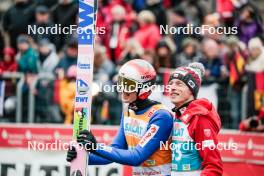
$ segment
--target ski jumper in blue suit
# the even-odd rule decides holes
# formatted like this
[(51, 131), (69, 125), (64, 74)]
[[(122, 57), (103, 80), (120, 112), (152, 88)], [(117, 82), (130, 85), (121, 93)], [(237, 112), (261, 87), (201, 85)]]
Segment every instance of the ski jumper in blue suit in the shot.
[[(134, 166), (133, 169), (133, 175), (170, 175), (171, 169), (171, 151), (169, 147), (171, 133), (173, 125), (173, 119), (170, 113), (163, 105), (159, 104), (154, 104), (149, 107), (136, 111), (129, 109), (123, 113), (119, 130), (113, 142), (110, 146), (106, 146), (100, 147), (94, 152), (97, 154), (89, 154), (89, 165), (103, 165), (115, 162), (126, 165)], [(168, 143), (168, 148), (161, 145), (161, 141), (164, 144)]]

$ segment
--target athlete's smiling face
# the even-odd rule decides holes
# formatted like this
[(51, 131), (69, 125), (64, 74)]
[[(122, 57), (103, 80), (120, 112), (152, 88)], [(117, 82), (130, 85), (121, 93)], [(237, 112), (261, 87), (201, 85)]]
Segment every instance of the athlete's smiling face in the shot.
[(130, 103), (134, 102), (137, 98), (137, 92), (129, 92), (123, 91), (121, 94), (122, 98), (122, 102), (125, 103)]
[(186, 84), (182, 81), (178, 79), (174, 79), (169, 82), (170, 90), (169, 88), (171, 102), (177, 107), (179, 107), (188, 102), (194, 99), (194, 97), (192, 93)]

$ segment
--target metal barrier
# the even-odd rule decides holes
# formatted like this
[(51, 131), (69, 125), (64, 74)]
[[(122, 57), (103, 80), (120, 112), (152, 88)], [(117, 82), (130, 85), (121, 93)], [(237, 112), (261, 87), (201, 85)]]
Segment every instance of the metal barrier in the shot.
[[(15, 118), (17, 123), (22, 122), (22, 113), (23, 103), (22, 105), (23, 100), (22, 91), (23, 85), (25, 82), (25, 75), (22, 73), (15, 72), (9, 73), (11, 72), (7, 72), (0, 76), (0, 79), (15, 79), (19, 80), (17, 84), (16, 85), (16, 116)], [(37, 83), (41, 80), (46, 80), (51, 81), (55, 79), (54, 75), (50, 73), (40, 73), (42, 74), (38, 74), (36, 78), (33, 82), (30, 89), (28, 99), (29, 104), (28, 109), (28, 121), (29, 123), (33, 123), (35, 122), (36, 110), (36, 100), (35, 93), (34, 93), (37, 87)], [(247, 105), (248, 105), (247, 98), (246, 99), (248, 89), (246, 84), (242, 91), (242, 108), (241, 117), (242, 119), (246, 117)], [(230, 109), (225, 109), (221, 108), (219, 112), (222, 116), (224, 121), (223, 122), (228, 124), (229, 122), (230, 124)], [(224, 93), (223, 95), (219, 95), (219, 92), (218, 95), (221, 99), (222, 100), (221, 104), (225, 105), (229, 104), (228, 96)], [(208, 84), (210, 85), (212, 82), (217, 83), (221, 85), (222, 89), (227, 90), (227, 86), (225, 82), (218, 81), (216, 80), (209, 80)], [(160, 69), (159, 72), (162, 73), (166, 72), (169, 73), (173, 70), (171, 69)]]
[(41, 73), (37, 75), (37, 77), (32, 84), (29, 94), (29, 105), (28, 112), (29, 110), (28, 117), (28, 122), (30, 123), (34, 123), (35, 109), (35, 98), (34, 91), (36, 88), (36, 86), (39, 80), (44, 80), (42, 79), (50, 80), (54, 80), (55, 78), (53, 74), (49, 73)]
[(23, 107), (22, 102), (22, 88), (25, 81), (25, 77), (23, 73), (15, 72), (6, 72), (1, 75), (2, 80), (3, 79), (17, 79), (19, 80), (16, 86), (16, 122), (19, 123), (22, 121), (22, 105)]
[(247, 84), (243, 87), (242, 92), (242, 101), (241, 106), (242, 104), (241, 110), (242, 108), (241, 116), (241, 120), (243, 120), (247, 118), (248, 100), (247, 102), (248, 90), (248, 86)]

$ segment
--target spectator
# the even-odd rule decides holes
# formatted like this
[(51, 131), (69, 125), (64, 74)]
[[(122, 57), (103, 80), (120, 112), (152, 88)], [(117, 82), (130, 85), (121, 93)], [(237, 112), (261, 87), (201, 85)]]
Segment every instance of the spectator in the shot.
[(219, 57), (219, 47), (216, 41), (212, 39), (205, 39), (202, 44), (203, 51), (203, 55), (201, 61), (199, 62), (202, 62), (205, 68), (205, 78), (208, 79), (220, 79), (223, 74), (222, 68), (223, 65), (221, 60)]
[(35, 3), (39, 5), (43, 5), (49, 7), (47, 8), (51, 8), (57, 4), (59, 0), (33, 0), (34, 2)]
[(35, 119), (37, 123), (60, 123), (63, 121), (61, 115), (59, 107), (54, 101), (53, 99), (54, 93), (54, 84), (56, 84), (53, 79), (51, 81), (49, 76), (53, 76), (54, 70), (59, 61), (59, 59), (56, 53), (55, 47), (50, 41), (46, 39), (42, 39), (38, 44), (39, 57), (40, 63), (40, 67), (39, 72), (41, 75), (42, 79), (38, 80), (36, 87), (35, 96)]
[(228, 1), (224, 0), (218, 0), (216, 3), (217, 8), (216, 9), (216, 13), (218, 13), (222, 20), (225, 24), (225, 26), (232, 27), (234, 22), (233, 19), (234, 21), (234, 15), (235, 5), (236, 3), (240, 3), (242, 1), (235, 1), (237, 2), (229, 0)]
[[(120, 121), (119, 120), (116, 115), (120, 115), (122, 107), (120, 100), (118, 98), (117, 91), (116, 93), (114, 89), (111, 89), (111, 91), (107, 91), (107, 89), (100, 89), (102, 85), (105, 86), (111, 87), (113, 84), (112, 80), (114, 75), (116, 72), (115, 66), (110, 60), (106, 58), (105, 52), (105, 48), (101, 45), (95, 45), (94, 71), (93, 88), (93, 96), (92, 109), (93, 123), (96, 124), (116, 124)], [(98, 92), (94, 91), (94, 87), (98, 87)]]
[(263, 46), (261, 40), (258, 38), (251, 38), (248, 45), (250, 55), (250, 59), (248, 64), (246, 65), (246, 69), (247, 71), (256, 72), (263, 72), (264, 70), (264, 55)]
[(144, 49), (153, 49), (153, 51), (156, 47), (161, 38), (160, 32), (158, 27), (155, 23), (156, 20), (154, 15), (151, 11), (145, 10), (144, 10), (140, 12), (138, 16), (139, 28), (136, 32), (134, 36), (135, 38), (141, 45)]
[(112, 62), (106, 58), (105, 52), (105, 48), (104, 47), (100, 45), (96, 45), (95, 50), (94, 67), (94, 81), (100, 84), (103, 84), (110, 80), (115, 73), (115, 68)]
[[(220, 26), (221, 26), (220, 19), (220, 18), (219, 14), (215, 13), (211, 13), (213, 14), (209, 14), (204, 17), (204, 21), (202, 25), (206, 28), (204, 29), (217, 28)], [(202, 35), (203, 35), (204, 38), (209, 38), (213, 39), (217, 41), (221, 40), (221, 37), (222, 39), (224, 34), (222, 34), (216, 31), (208, 30), (204, 30)]]
[(16, 72), (17, 70), (17, 64), (15, 60), (15, 50), (12, 48), (5, 48), (3, 51), (4, 56), (3, 60), (0, 61), (0, 74), (4, 73), (5, 72)]
[(224, 63), (229, 73), (229, 84), (235, 89), (241, 89), (244, 83), (242, 83), (246, 80), (243, 80), (245, 75), (245, 65), (247, 61), (247, 56), (245, 52), (242, 48), (241, 46), (241, 42), (238, 38), (234, 36), (231, 36), (227, 38), (225, 42), (226, 44), (226, 50), (224, 54)]
[(155, 58), (155, 51), (151, 50), (145, 50), (141, 58), (144, 60), (145, 60), (154, 66), (155, 70), (159, 70), (157, 68), (156, 69), (154, 64), (155, 62), (154, 56)]
[(239, 39), (234, 36), (230, 36), (232, 37), (227, 38), (226, 45), (227, 43), (227, 51), (225, 55), (225, 65), (229, 72), (229, 80), (228, 95), (228, 99), (230, 103), (231, 107), (231, 118), (230, 125), (229, 127), (233, 129), (237, 129), (238, 125), (241, 120), (242, 106), (241, 101), (242, 103), (242, 90), (244, 86), (246, 81), (245, 68), (246, 58), (245, 60), (244, 54), (241, 50), (239, 44)]
[(175, 64), (174, 61), (175, 61), (173, 57), (171, 48), (169, 46), (165, 40), (161, 40), (157, 45), (156, 50), (156, 60), (155, 67), (158, 68), (174, 68)]
[(190, 0), (185, 0), (184, 2), (183, 0), (179, 6), (179, 7), (184, 10), (184, 12), (188, 21), (195, 26), (200, 26), (203, 20), (204, 16), (206, 12), (206, 10), (202, 1)]
[(185, 38), (182, 44), (182, 50), (183, 50), (178, 56), (176, 60), (176, 63), (177, 67), (180, 66), (185, 66), (189, 64), (190, 63), (199, 61), (201, 58), (201, 54), (199, 52), (198, 47), (198, 43), (195, 39), (189, 38)]
[(75, 65), (77, 64), (78, 50), (78, 45), (77, 41), (73, 40), (67, 44), (65, 55), (59, 62), (55, 69), (55, 71), (58, 75), (59, 79), (63, 79), (65, 76), (70, 66)]
[[(56, 24), (61, 24), (61, 27), (68, 27), (71, 25), (77, 24), (76, 23), (76, 19), (78, 12), (78, 7), (76, 3), (72, 0), (59, 0), (59, 4), (57, 5), (52, 13), (53, 18), (53, 22)], [(57, 43), (56, 48), (59, 52), (60, 51), (66, 42), (70, 39), (70, 35), (62, 34), (61, 34), (59, 38), (58, 45)], [(65, 13), (66, 12), (68, 13)]]
[[(3, 33), (1, 29), (0, 30), (0, 51), (3, 51), (3, 50), (5, 46)], [(4, 57), (3, 56), (3, 53), (1, 52), (0, 53), (0, 58)]]
[(32, 24), (34, 20), (34, 11), (33, 7), (29, 1), (30, 0), (15, 0), (15, 4), (9, 8), (4, 15), (3, 18), (3, 27), (5, 34), (6, 32), (6, 37), (8, 41), (5, 42), (12, 46), (11, 47), (15, 48), (17, 47), (16, 42), (17, 39), (20, 34), (25, 34), (29, 31), (27, 31), (28, 27), (28, 24)]
[[(264, 86), (260, 86), (263, 84), (264, 73), (263, 75), (264, 68), (263, 64), (264, 59), (263, 52), (263, 46), (261, 40), (258, 38), (251, 38), (248, 44), (249, 56), (249, 58), (245, 68), (247, 72), (247, 86), (248, 84), (247, 99), (248, 104), (247, 109), (247, 117), (250, 117), (258, 114), (259, 108), (256, 104), (262, 104), (262, 99), (258, 100), (257, 99), (263, 97), (258, 95), (259, 94), (261, 95)], [(257, 102), (261, 102), (261, 103), (257, 103)]]
[[(5, 117), (8, 121), (12, 121), (15, 119), (11, 117), (14, 117), (16, 105), (16, 99), (15, 95), (16, 89), (16, 85), (14, 80), (6, 80), (2, 81), (1, 79), (1, 83), (3, 83), (4, 81), (5, 87), (5, 91), (3, 97), (4, 95), (4, 103), (3, 101), (4, 109), (4, 119)], [(3, 51), (4, 56), (3, 60), (0, 60), (0, 75), (6, 72), (16, 72), (17, 70), (17, 64), (15, 60), (15, 50), (12, 48), (5, 48)]]
[(145, 1), (139, 0), (134, 0), (132, 5), (134, 10), (137, 12), (139, 12), (145, 8)]
[(1, 0), (0, 3), (0, 17), (2, 20), (3, 13), (7, 11), (14, 3), (14, 1), (6, 0)]
[(66, 78), (66, 79), (61, 80), (60, 83), (60, 88), (61, 86), (60, 93), (60, 107), (65, 116), (64, 124), (72, 124), (73, 116), (74, 101), (76, 86), (76, 79), (77, 69), (76, 65), (72, 65), (72, 67), (71, 65), (67, 71)]
[[(130, 18), (130, 17), (134, 18), (136, 15), (132, 8), (131, 3), (129, 3), (123, 0), (118, 0), (108, 1), (102, 0), (104, 1), (98, 1), (98, 5), (97, 22), (97, 27), (111, 27), (109, 26), (113, 20), (113, 14), (112, 16), (113, 8), (114, 8), (118, 7), (120, 9), (118, 6), (122, 6), (122, 7), (125, 11), (125, 15), (122, 17), (120, 16), (119, 18), (124, 18), (125, 16), (126, 22), (129, 22)], [(118, 9), (117, 12), (119, 11)], [(114, 11), (116, 11), (115, 9)]]
[(73, 115), (73, 102), (75, 94), (76, 73), (76, 69), (78, 53), (78, 45), (76, 40), (71, 40), (67, 45), (65, 50), (65, 54), (60, 60), (58, 64), (55, 68), (54, 70), (57, 75), (57, 78), (54, 83), (54, 104), (60, 105), (60, 109), (61, 109), (65, 116), (64, 123), (66, 124), (70, 124), (72, 123)]
[(43, 39), (39, 42), (38, 46), (40, 65), (40, 73), (52, 73), (57, 65), (59, 61), (59, 58), (57, 54), (56, 55), (56, 50), (54, 45), (48, 40), (47, 39)]
[(28, 36), (26, 35), (20, 35), (17, 40), (18, 52), (17, 56), (18, 60), (18, 71), (25, 73), (30, 73), (37, 74), (39, 70), (39, 56), (37, 52), (31, 47)]
[(25, 75), (25, 83), (22, 90), (23, 92), (23, 99), (22, 97), (23, 103), (23, 112), (22, 117), (23, 117), (22, 121), (24, 122), (28, 120), (24, 119), (29, 116), (27, 115), (28, 111), (28, 96), (29, 90), (33, 90), (34, 89), (33, 84), (36, 78), (37, 74), (39, 70), (39, 56), (37, 52), (32, 47), (29, 40), (29, 36), (25, 35), (20, 35), (17, 39), (17, 44), (18, 52), (16, 58), (17, 56), (18, 64), (18, 71), (24, 73)]
[[(35, 27), (36, 29), (41, 28), (50, 28), (54, 26), (50, 19), (50, 14), (49, 10), (46, 6), (40, 5), (41, 6), (37, 6), (36, 9), (35, 17), (36, 21), (30, 26), (34, 29)], [(56, 44), (57, 41), (55, 40), (58, 38), (55, 34), (47, 33), (36, 33), (30, 32), (31, 36), (37, 44), (41, 39), (47, 39), (51, 41), (52, 43)]]
[(250, 117), (242, 121), (239, 125), (239, 129), (242, 131), (247, 131), (260, 132), (264, 132), (264, 122), (263, 124), (264, 117), (262, 116), (252, 116), (254, 117)]
[[(157, 45), (155, 52), (154, 61), (154, 67), (157, 71), (157, 75), (156, 82), (161, 84), (165, 86), (163, 87), (167, 87), (167, 84), (170, 72), (170, 69), (175, 67), (175, 61), (173, 53), (172, 47), (166, 39), (162, 39)], [(164, 95), (167, 95), (167, 89), (165, 89)]]
[(156, 24), (159, 26), (161, 25), (165, 27), (167, 23), (167, 17), (166, 12), (164, 6), (163, 8), (162, 0), (146, 0), (146, 10), (150, 10), (155, 16), (156, 20)]
[(119, 65), (123, 65), (124, 63), (133, 59), (138, 59), (143, 54), (144, 50), (138, 41), (133, 38), (129, 39), (125, 44), (125, 47), (121, 55), (122, 57), (120, 58), (122, 58), (118, 64)]
[[(170, 18), (170, 22), (172, 26), (178, 28), (182, 28), (187, 26), (187, 18), (185, 16), (185, 12), (180, 8), (174, 8), (169, 14)], [(180, 33), (174, 34), (172, 37), (175, 44), (177, 48), (177, 53), (180, 53), (182, 50), (182, 48), (181, 48), (183, 40), (187, 37), (190, 37), (186, 34), (183, 34), (181, 31)]]
[(112, 21), (111, 22), (109, 26), (109, 28), (107, 32), (107, 43), (108, 51), (111, 61), (115, 63), (119, 61), (121, 57), (121, 53), (124, 47), (125, 42), (128, 37), (128, 32), (129, 32), (125, 19), (126, 12), (124, 7), (120, 5), (115, 5), (111, 10)]
[(252, 5), (248, 4), (246, 4), (241, 7), (239, 15), (235, 22), (235, 26), (237, 26), (238, 32), (238, 34), (237, 34), (240, 40), (247, 44), (251, 38), (255, 37), (262, 34), (263, 32), (262, 21), (261, 21), (258, 13), (255, 12), (257, 11)]

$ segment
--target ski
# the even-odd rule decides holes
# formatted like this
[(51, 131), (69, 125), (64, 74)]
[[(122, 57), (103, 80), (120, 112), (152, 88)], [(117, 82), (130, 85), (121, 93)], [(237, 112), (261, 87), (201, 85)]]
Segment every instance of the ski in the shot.
[(73, 144), (77, 150), (77, 158), (71, 162), (70, 176), (88, 176), (88, 157), (87, 153), (84, 148), (80, 150), (80, 148), (76, 141), (77, 136), (79, 132), (85, 129), (90, 130), (91, 113), (92, 95), (93, 68), (94, 54), (94, 40), (97, 3), (96, 0), (79, 0), (79, 24), (77, 32), (78, 32), (78, 54), (77, 65), (76, 88), (76, 92), (75, 99), (73, 133)]

